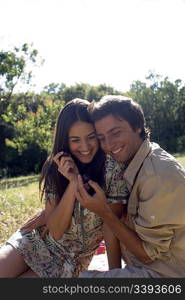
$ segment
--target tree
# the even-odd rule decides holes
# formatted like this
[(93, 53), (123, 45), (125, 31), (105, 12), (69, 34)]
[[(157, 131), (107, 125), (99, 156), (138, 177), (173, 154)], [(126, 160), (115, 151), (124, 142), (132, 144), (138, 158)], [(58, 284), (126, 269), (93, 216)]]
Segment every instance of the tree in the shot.
[(75, 98), (79, 98), (86, 99), (86, 89), (87, 85), (85, 84), (76, 84), (76, 85), (68, 87), (66, 87), (63, 93), (63, 99), (66, 103)]
[(29, 70), (28, 66), (32, 67), (38, 63), (38, 51), (31, 46), (26, 43), (19, 47), (15, 47), (10, 51), (5, 51), (1, 50), (0, 53), (0, 133), (1, 131), (0, 140), (1, 148), (0, 155), (0, 159), (1, 163), (0, 167), (5, 167), (4, 158), (6, 156), (6, 152), (5, 139), (8, 138), (12, 138), (14, 134), (14, 129), (11, 123), (11, 119), (7, 120), (6, 115), (8, 107), (10, 103), (12, 94), (16, 85), (20, 82), (26, 84), (30, 83), (32, 76), (32, 71)]
[(37, 62), (38, 60), (38, 52), (37, 50), (32, 48), (32, 45), (29, 45), (26, 43), (19, 48), (15, 47), (12, 51), (0, 51), (0, 93), (1, 101), (4, 99), (8, 100), (11, 96), (15, 87), (18, 83), (18, 82), (22, 82), (27, 84), (30, 82), (32, 75), (32, 71), (28, 70), (28, 65), (31, 63), (32, 68)]
[(36, 173), (40, 172), (42, 166), (48, 154), (51, 150), (54, 128), (59, 111), (63, 108), (64, 102), (56, 100), (54, 103), (46, 101), (45, 105), (39, 105), (36, 112), (31, 111), (27, 112), (24, 104), (19, 105), (17, 109), (17, 114), (12, 118), (10, 109), (9, 114), (7, 117), (11, 118), (14, 126), (15, 133), (14, 137), (10, 139), (6, 138), (6, 146), (7, 154), (5, 158), (6, 168), (7, 174), (12, 176), (16, 176), (22, 174)]
[(97, 86), (90, 86), (88, 87), (86, 95), (87, 99), (91, 102), (92, 100), (96, 101), (100, 100), (100, 98), (108, 94), (121, 94), (121, 93), (113, 89), (115, 88), (112, 88), (114, 87), (108, 86), (105, 84), (101, 84)]
[(142, 107), (144, 111), (146, 120), (146, 125), (150, 128), (151, 132), (151, 139), (156, 142), (157, 142), (164, 148), (171, 152), (182, 151), (185, 146), (184, 124), (185, 122), (185, 96), (184, 92), (185, 90), (182, 85), (182, 81), (178, 79), (174, 82), (171, 82), (168, 77), (162, 79), (161, 76), (151, 73), (146, 79), (150, 80), (150, 85), (148, 85), (139, 81), (134, 81), (128, 94), (137, 101)]
[(58, 84), (60, 83), (50, 83), (49, 85), (45, 86), (43, 91), (42, 94), (44, 98), (48, 98), (48, 99), (53, 101), (54, 102), (56, 100), (62, 100), (63, 98), (64, 93), (66, 86), (64, 83)]

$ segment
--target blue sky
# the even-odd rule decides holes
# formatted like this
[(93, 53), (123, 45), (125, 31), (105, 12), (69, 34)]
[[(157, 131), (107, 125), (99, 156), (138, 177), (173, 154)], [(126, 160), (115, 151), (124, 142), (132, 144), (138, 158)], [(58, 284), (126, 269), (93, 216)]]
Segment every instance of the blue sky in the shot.
[(33, 81), (35, 85), (35, 90), (39, 90), (50, 82), (63, 83), (70, 85), (83, 82), (95, 85), (104, 83), (124, 92), (128, 90), (133, 80), (144, 80), (150, 70), (174, 80), (179, 78), (185, 81), (185, 0), (179, 0), (0, 0), (1, 15), (0, 22), (0, 49), (6, 50), (11, 47), (20, 45), (25, 42), (32, 43), (45, 61), (42, 67), (34, 70), (35, 77)]

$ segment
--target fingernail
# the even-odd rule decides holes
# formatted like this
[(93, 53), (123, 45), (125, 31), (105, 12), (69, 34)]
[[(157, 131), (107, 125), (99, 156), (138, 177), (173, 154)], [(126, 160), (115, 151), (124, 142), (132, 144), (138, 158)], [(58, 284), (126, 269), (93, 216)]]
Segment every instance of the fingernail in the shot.
[(78, 174), (78, 180), (80, 184), (84, 184), (83, 183), (81, 175)]

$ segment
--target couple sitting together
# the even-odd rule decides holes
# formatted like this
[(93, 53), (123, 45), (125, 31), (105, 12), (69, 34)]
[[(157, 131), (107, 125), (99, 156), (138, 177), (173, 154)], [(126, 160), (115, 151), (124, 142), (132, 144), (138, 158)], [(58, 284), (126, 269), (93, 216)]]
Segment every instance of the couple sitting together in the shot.
[[(59, 114), (56, 124), (52, 150), (42, 169), (40, 180), (41, 199), (45, 200), (45, 209), (31, 219), (21, 228), (10, 237), (0, 250), (0, 277), (48, 277), (52, 278), (87, 277), (157, 278), (164, 277), (185, 277), (185, 171), (175, 158), (161, 148), (158, 144), (150, 142), (149, 133), (146, 128), (144, 114), (139, 104), (132, 99), (117, 95), (104, 96), (99, 102), (90, 103), (81, 99), (75, 99), (66, 104)], [(104, 272), (87, 269), (96, 250), (103, 239), (106, 245), (109, 270)], [(120, 266), (122, 258), (125, 263), (124, 269)]]

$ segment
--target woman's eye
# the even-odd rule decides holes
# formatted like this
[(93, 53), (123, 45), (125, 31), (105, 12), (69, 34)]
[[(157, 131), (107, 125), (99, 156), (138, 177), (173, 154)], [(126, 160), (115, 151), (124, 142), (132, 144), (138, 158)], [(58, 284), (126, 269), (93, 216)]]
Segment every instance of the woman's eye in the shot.
[(81, 141), (79, 140), (71, 140), (72, 143), (79, 143)]
[(91, 139), (95, 139), (97, 137), (94, 135), (90, 136), (89, 137), (90, 141)]

